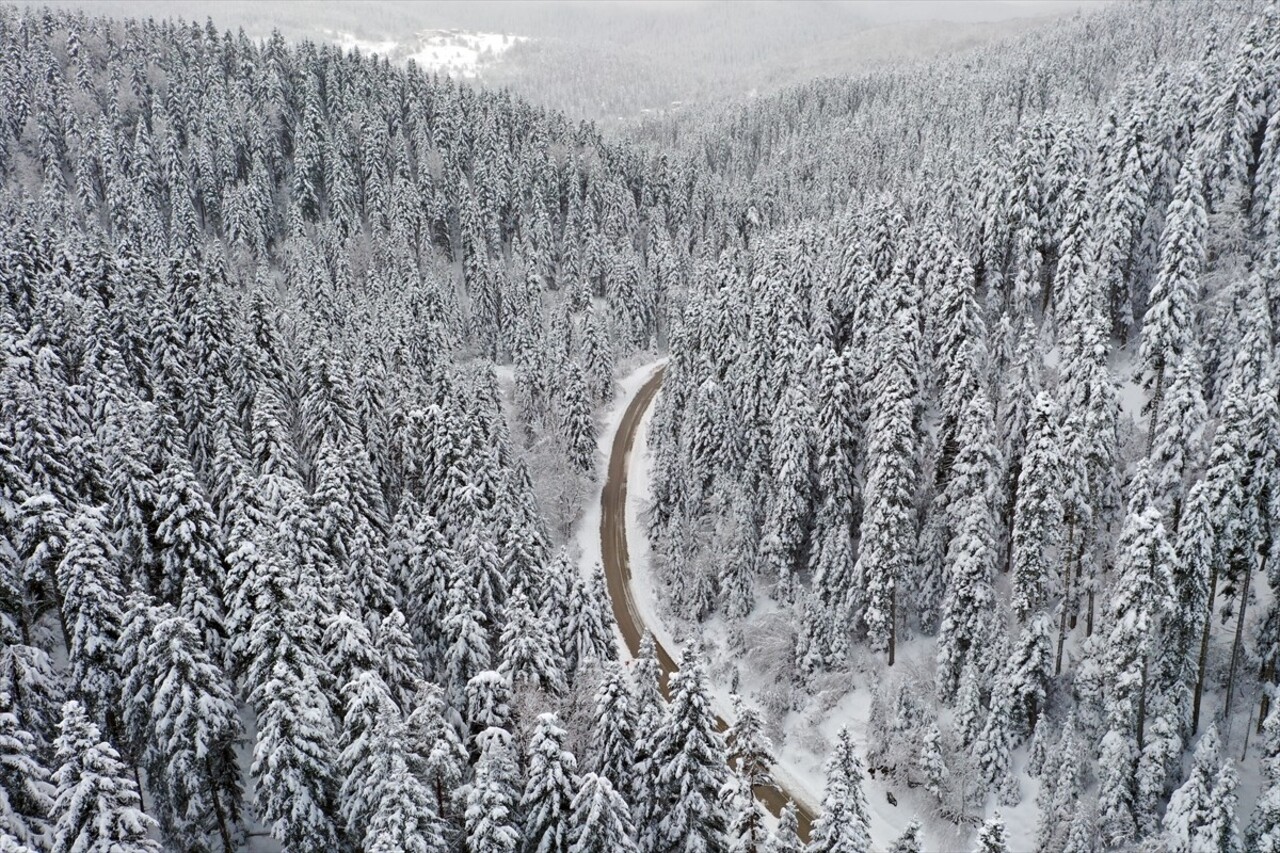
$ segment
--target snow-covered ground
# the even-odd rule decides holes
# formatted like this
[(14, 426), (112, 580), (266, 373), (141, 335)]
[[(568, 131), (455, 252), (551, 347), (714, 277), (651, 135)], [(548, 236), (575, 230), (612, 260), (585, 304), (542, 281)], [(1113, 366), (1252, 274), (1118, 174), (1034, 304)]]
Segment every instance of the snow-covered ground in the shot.
[(527, 41), (527, 37), (503, 33), (490, 33), (451, 29), (434, 29), (417, 32), (404, 41), (362, 39), (348, 32), (325, 30), (323, 35), (345, 51), (357, 49), (364, 54), (375, 54), (400, 64), (413, 60), (420, 69), (428, 73), (439, 73), (454, 77), (471, 78), (476, 76), (484, 65), (494, 62), (504, 53), (517, 43)]
[[(716, 712), (731, 720), (733, 685), (744, 700), (756, 704), (770, 686), (769, 677), (731, 644), (730, 627), (719, 615), (696, 625), (673, 613), (660, 597), (644, 516), (651, 498), (651, 456), (648, 446), (648, 432), (653, 410), (651, 406), (638, 428), (630, 463), (628, 484), (627, 536), (635, 603), (646, 624), (658, 641), (674, 654), (691, 634), (701, 638), (707, 656)], [(811, 697), (802, 709), (788, 712), (775, 736), (776, 776), (781, 784), (817, 813), (825, 781), (823, 764), (840, 728), (847, 725), (860, 749), (865, 753), (867, 724), (871, 706), (871, 680), (859, 674), (847, 674)], [(972, 831), (958, 831), (946, 823), (929, 820), (930, 807), (923, 795), (880, 779), (865, 780), (873, 843), (882, 848), (889, 846), (915, 816), (924, 821), (928, 849), (964, 848)], [(627, 405), (662, 361), (645, 362), (620, 380), (618, 397), (603, 415), (599, 441), (602, 479), (614, 437)], [(1034, 849), (1037, 781), (1025, 777), (1021, 782), (1023, 798), (1019, 807), (999, 809), (1008, 830), (1010, 850)], [(585, 571), (601, 560), (599, 491), (584, 510), (577, 536), (581, 565)], [(898, 672), (928, 668), (932, 645), (918, 639), (903, 645), (899, 653)], [(1015, 767), (1026, 762), (1025, 748), (1015, 753)], [(756, 615), (772, 606), (762, 597)], [(898, 806), (890, 805), (887, 795), (893, 793)]]
[(475, 77), (482, 65), (491, 62), (517, 43), (527, 41), (526, 37), (497, 33), (485, 33), (456, 30), (427, 30), (417, 34), (418, 41), (417, 48), (407, 54), (406, 59), (413, 59), (420, 69), (461, 77)]

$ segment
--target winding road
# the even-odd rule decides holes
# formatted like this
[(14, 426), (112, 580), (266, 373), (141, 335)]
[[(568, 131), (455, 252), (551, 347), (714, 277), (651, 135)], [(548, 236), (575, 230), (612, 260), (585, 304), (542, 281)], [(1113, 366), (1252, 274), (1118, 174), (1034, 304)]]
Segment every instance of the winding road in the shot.
[[(638, 654), (640, 643), (646, 629), (635, 603), (630, 583), (631, 574), (627, 542), (626, 505), (630, 455), (639, 425), (662, 384), (665, 368), (660, 366), (627, 406), (614, 438), (610, 454), (606, 483), (602, 491), (601, 534), (603, 565), (615, 619), (632, 657)], [(788, 801), (796, 801), (800, 837), (807, 844), (814, 816), (808, 807), (782, 787), (768, 786), (755, 788), (756, 798), (774, 815), (778, 815)], [(677, 670), (675, 658), (660, 644), (656, 644), (656, 651), (662, 674), (662, 690), (666, 695), (668, 677)], [(723, 732), (728, 724), (717, 716), (717, 727)]]

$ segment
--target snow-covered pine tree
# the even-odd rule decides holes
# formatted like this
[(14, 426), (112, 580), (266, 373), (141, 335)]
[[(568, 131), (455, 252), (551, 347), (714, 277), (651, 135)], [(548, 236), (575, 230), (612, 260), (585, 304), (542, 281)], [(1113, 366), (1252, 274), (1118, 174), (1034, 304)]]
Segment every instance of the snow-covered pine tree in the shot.
[(731, 848), (736, 853), (764, 853), (769, 835), (763, 809), (755, 795), (755, 791), (774, 786), (769, 767), (774, 763), (769, 740), (763, 729), (764, 723), (758, 711), (742, 702), (740, 697), (735, 697), (734, 705), (735, 721), (726, 732), (727, 755), (735, 773), (726, 790), (730, 791), (731, 824), (730, 828)]
[(657, 772), (656, 797), (649, 813), (657, 819), (643, 828), (642, 849), (655, 853), (726, 853), (728, 821), (719, 796), (727, 777), (724, 745), (715, 725), (705, 669), (696, 646), (688, 644), (682, 652), (679, 671), (671, 675), (671, 702), (660, 728), (655, 732), (648, 773)]
[(88, 717), (82, 705), (74, 700), (66, 703), (55, 746), (58, 768), (54, 776), (54, 799), (49, 815), (52, 833), (49, 850), (55, 853), (75, 853), (82, 850), (109, 850), (121, 853), (158, 853), (160, 846), (149, 834), (157, 827), (155, 821), (143, 812), (137, 786), (115, 749), (101, 738), (100, 730)]
[(821, 813), (814, 822), (807, 853), (865, 853), (870, 850), (870, 839), (867, 804), (862, 787), (863, 779), (861, 761), (857, 758), (847, 726), (842, 728), (825, 766), (827, 778)]
[(1159, 511), (1152, 506), (1149, 486), (1144, 467), (1135, 478), (1129, 511), (1118, 545), (1117, 579), (1111, 592), (1104, 667), (1107, 731), (1102, 744), (1102, 788), (1100, 806), (1104, 840), (1111, 845), (1120, 845), (1132, 838), (1143, 818), (1138, 812), (1136, 774), (1143, 738), (1151, 656), (1162, 618), (1172, 606), (1173, 594), (1170, 568), (1177, 561), (1166, 537)]
[(455, 801), (465, 777), (469, 756), (458, 734), (458, 729), (445, 718), (450, 711), (445, 702), (442, 690), (437, 685), (427, 684), (422, 687), (405, 722), (405, 739), (410, 769), (426, 785), (433, 796), (435, 812), (445, 821), (452, 821), (455, 816)]
[(9, 694), (3, 691), (0, 695), (0, 831), (7, 834), (13, 842), (34, 849), (47, 829), (46, 824), (53, 801), (54, 790), (49, 770), (43, 764), (33, 736), (21, 728)]
[(566, 688), (563, 663), (560, 659), (558, 644), (543, 620), (533, 612), (525, 596), (518, 592), (508, 598), (505, 607), (506, 618), (499, 641), (499, 671), (518, 689), (524, 685), (553, 695), (561, 694)]
[(798, 812), (794, 802), (789, 800), (783, 807), (779, 816), (777, 829), (772, 833), (767, 849), (769, 853), (803, 853), (805, 846), (800, 838)]
[(922, 825), (918, 819), (913, 818), (905, 829), (888, 849), (887, 853), (923, 853)]
[(946, 563), (949, 583), (943, 605), (943, 616), (938, 639), (939, 687), (943, 697), (954, 697), (965, 668), (972, 659), (979, 668), (985, 668), (985, 652), (990, 651), (991, 623), (987, 615), (996, 608), (992, 577), (995, 559), (991, 500), (995, 474), (995, 448), (992, 433), (990, 405), (985, 392), (978, 392), (965, 406), (958, 437), (959, 448), (947, 488), (949, 494), (954, 495), (947, 508), (955, 531), (948, 550)]
[[(907, 372), (914, 365), (913, 330), (892, 327), (886, 332), (890, 340), (890, 359), (876, 389), (873, 420), (869, 429), (867, 483), (864, 496), (867, 509), (861, 532), (854, 574), (866, 591), (863, 605), (849, 610), (861, 613), (873, 650), (887, 652), (890, 665), (894, 662), (900, 605), (898, 583), (906, 578), (913, 561), (915, 534), (914, 502), (916, 483), (916, 456), (918, 441), (915, 424), (916, 377)], [(899, 326), (908, 323), (910, 318), (906, 312), (892, 321)]]
[(513, 853), (518, 849), (521, 837), (518, 820), (519, 788), (519, 769), (510, 734), (501, 728), (491, 728), (480, 732), (476, 739), (479, 754), (472, 779), (466, 789), (465, 832), (466, 849), (475, 853)]
[(1216, 725), (1211, 725), (1201, 737), (1195, 751), (1192, 768), (1185, 781), (1171, 796), (1163, 820), (1164, 834), (1162, 839), (1171, 853), (1187, 853), (1199, 849), (1199, 835), (1210, 824), (1210, 812), (1213, 807), (1215, 778), (1221, 762), (1221, 744)]
[(565, 747), (566, 733), (555, 714), (539, 714), (527, 752), (526, 784), (520, 803), (520, 812), (523, 816), (522, 844), (529, 853), (567, 853), (571, 844), (571, 818), (574, 798), (579, 788), (576, 759)]
[(1058, 543), (1062, 524), (1061, 491), (1062, 463), (1059, 443), (1056, 407), (1049, 393), (1043, 392), (1035, 398), (1029, 420), (1027, 446), (1022, 456), (1014, 508), (1012, 536), (1013, 610), (1020, 620), (1026, 621), (1033, 612), (1043, 607), (1054, 590), (1056, 578), (1051, 570), (1051, 556)]
[(814, 438), (812, 431), (816, 416), (804, 388), (792, 384), (784, 393), (772, 417), (771, 467), (774, 474), (761, 550), (762, 563), (777, 581), (775, 596), (782, 601), (792, 601), (795, 594), (796, 575), (807, 562), (814, 498), (813, 471)]
[(147, 787), (166, 836), (186, 850), (233, 849), (233, 831), (239, 822), (241, 787), (234, 747), (241, 729), (232, 689), (219, 668), (208, 657), (195, 626), (185, 617), (168, 609), (168, 616), (157, 621), (144, 645), (139, 649), (138, 674), (150, 682), (143, 695), (150, 699), (149, 706), (137, 710), (151, 725), (141, 761), (147, 772)]
[(980, 828), (975, 842), (974, 853), (1008, 853), (1008, 844), (1005, 824), (998, 812), (984, 822)]
[(1269, 713), (1263, 722), (1263, 737), (1260, 749), (1260, 757), (1263, 780), (1262, 792), (1255, 806), (1245, 833), (1246, 849), (1259, 851), (1259, 853), (1280, 853), (1280, 703), (1273, 702)]
[(635, 699), (632, 685), (622, 664), (617, 661), (606, 665), (594, 697), (594, 713), (592, 722), (591, 761), (597, 774), (622, 787), (633, 778), (637, 740), (640, 735)]
[(638, 849), (634, 836), (635, 832), (626, 803), (606, 778), (588, 772), (581, 777), (579, 787), (573, 799), (568, 853), (635, 853)]

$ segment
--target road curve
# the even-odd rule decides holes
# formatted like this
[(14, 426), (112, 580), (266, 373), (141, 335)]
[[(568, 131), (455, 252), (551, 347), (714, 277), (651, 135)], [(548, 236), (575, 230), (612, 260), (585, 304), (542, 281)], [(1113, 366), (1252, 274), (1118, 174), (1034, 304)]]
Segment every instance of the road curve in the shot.
[[(627, 484), (630, 456), (638, 426), (661, 386), (666, 367), (659, 367), (627, 406), (614, 438), (608, 462), (607, 478), (602, 492), (601, 535), (603, 567), (615, 619), (632, 656), (636, 655), (646, 629), (635, 603), (630, 583), (631, 577), (626, 530), (626, 510)], [(800, 837), (807, 844), (814, 815), (782, 787), (756, 787), (756, 798), (776, 816), (788, 801), (796, 801)], [(669, 675), (677, 670), (675, 660), (666, 648), (657, 643), (656, 650), (662, 673), (662, 688), (665, 695)], [(722, 732), (727, 728), (726, 722), (717, 716), (716, 724)]]

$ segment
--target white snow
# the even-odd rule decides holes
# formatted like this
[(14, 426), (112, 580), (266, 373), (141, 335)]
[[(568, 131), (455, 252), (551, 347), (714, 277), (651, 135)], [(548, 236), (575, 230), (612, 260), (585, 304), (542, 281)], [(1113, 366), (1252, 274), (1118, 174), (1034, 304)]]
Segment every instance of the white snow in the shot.
[(528, 37), (504, 33), (491, 33), (452, 29), (433, 29), (413, 33), (406, 41), (364, 39), (345, 31), (323, 30), (325, 37), (345, 51), (358, 50), (363, 54), (380, 56), (402, 65), (412, 59), (421, 70), (428, 73), (439, 73), (454, 77), (472, 78), (477, 76), (482, 67), (493, 62), (518, 42), (528, 41)]
[(345, 52), (358, 49), (361, 53), (367, 55), (376, 54), (380, 56), (389, 56), (397, 48), (399, 43), (393, 40), (373, 41), (361, 39), (350, 32), (325, 30), (324, 34)]
[(476, 76), (482, 65), (492, 61), (517, 43), (526, 41), (527, 37), (501, 33), (487, 33), (458, 30), (426, 30), (417, 34), (418, 42), (416, 50), (407, 54), (406, 59), (413, 59), (422, 70), (469, 78)]
[[(653, 406), (639, 424), (630, 462), (627, 505), (627, 536), (635, 604), (646, 624), (660, 644), (674, 654), (689, 635), (696, 634), (705, 645), (715, 710), (729, 720), (733, 683), (744, 700), (759, 705), (758, 697), (771, 686), (772, 676), (753, 668), (750, 657), (730, 647), (730, 626), (719, 615), (698, 626), (672, 613), (659, 596), (644, 515), (651, 499), (651, 457), (647, 440)], [(870, 660), (855, 673), (836, 673), (819, 684), (800, 710), (793, 710), (782, 720), (781, 731), (774, 731), (775, 776), (782, 785), (814, 813), (819, 812), (825, 779), (822, 765), (840, 727), (847, 725), (864, 755), (872, 690), (884, 666)], [(888, 847), (916, 816), (922, 820), (929, 849), (965, 848), (973, 831), (930, 818), (931, 807), (925, 795), (881, 779), (865, 779), (873, 842), (879, 847)], [(996, 806), (992, 797), (985, 816), (999, 811), (1005, 821), (1011, 850), (1033, 849), (1037, 814), (1035, 803), (1038, 781), (1020, 774), (1022, 802), (1014, 808)], [(638, 391), (664, 359), (644, 363), (619, 381), (620, 394), (604, 414), (599, 441), (602, 481), (610, 450), (624, 411)], [(583, 572), (601, 561), (599, 487), (579, 523), (577, 539)], [(928, 672), (932, 669), (933, 644), (928, 638), (917, 638), (900, 646), (895, 673)], [(747, 627), (778, 607), (762, 595)], [(1019, 768), (1026, 762), (1026, 746), (1014, 753), (1014, 767)], [(890, 805), (886, 796), (892, 792), (899, 805)], [(628, 653), (619, 633), (620, 648)]]

